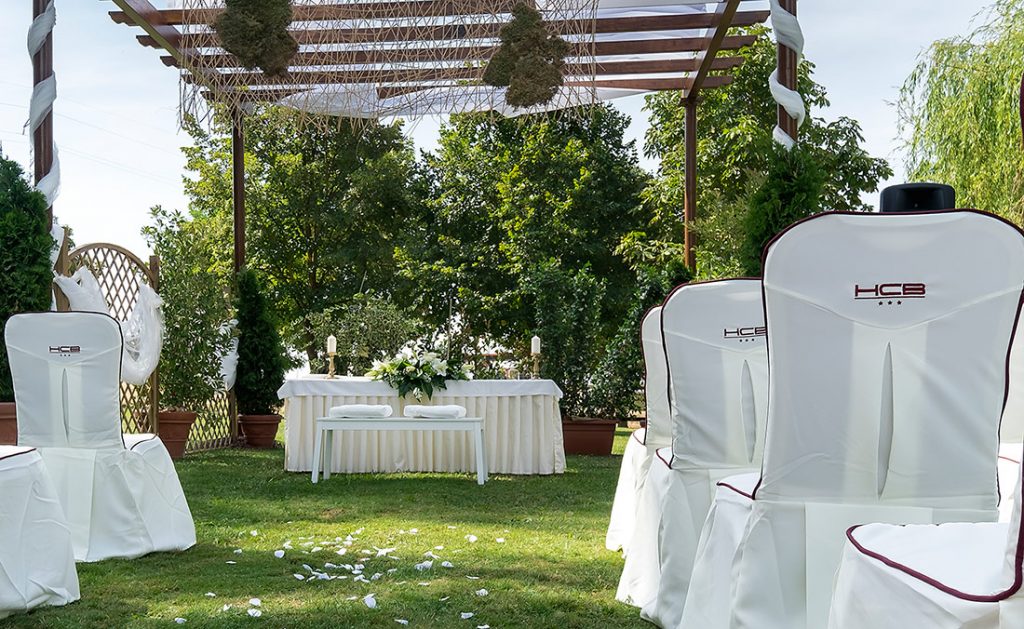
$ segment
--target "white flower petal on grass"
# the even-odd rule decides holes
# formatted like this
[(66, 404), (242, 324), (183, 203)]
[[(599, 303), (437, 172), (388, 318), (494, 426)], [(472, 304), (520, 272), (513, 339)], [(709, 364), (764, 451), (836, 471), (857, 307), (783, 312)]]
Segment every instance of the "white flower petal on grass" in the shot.
[(470, 576), (468, 574), (466, 578), (470, 580), (478, 580), (481, 578), (477, 576)]
[(465, 539), (471, 543), (475, 543), (478, 539), (476, 535), (469, 534), (465, 536)]
[(285, 551), (283, 550), (277, 550), (273, 553), (276, 558), (283, 558), (285, 555)]
[(205, 595), (206, 597), (211, 598), (216, 597), (216, 594), (213, 592), (207, 592)]
[(443, 561), (441, 565), (444, 568), (453, 568), (453, 564), (451, 562), (447, 561)]
[(378, 572), (378, 573), (373, 574), (370, 578), (370, 580), (379, 580), (383, 575), (383, 574)]
[(373, 547), (376, 552), (376, 557), (380, 557), (389, 555), (394, 552), (398, 548), (379, 548), (375, 546)]
[(388, 574), (392, 574), (396, 572), (397, 572), (397, 568), (390, 568), (392, 569), (387, 569), (386, 572)]
[(232, 607), (232, 605), (230, 604), (226, 604), (222, 606), (221, 611), (221, 612), (225, 612), (231, 609)]
[(181, 617), (174, 618), (174, 622), (178, 624), (184, 624), (188, 621), (186, 619)]
[(408, 625), (409, 621), (405, 619), (395, 618), (395, 622), (402, 625)]
[(322, 550), (322, 547), (317, 546), (313, 548), (312, 547), (311, 552), (318, 552)]
[(465, 620), (468, 619), (472, 618), (475, 614), (472, 612), (461, 612), (460, 615), (461, 619)]
[(482, 625), (479, 625), (475, 628), (478, 629), (490, 629), (490, 626), (486, 624)]
[(437, 559), (441, 558), (432, 551), (426, 551), (423, 556), (427, 557), (431, 559)]
[(442, 550), (444, 549), (444, 545), (434, 546), (434, 550)]
[(259, 535), (258, 530), (251, 530), (250, 533), (251, 536), (255, 537)]
[(502, 544), (505, 543), (505, 538), (502, 538), (500, 537), (495, 539), (496, 543)]
[(354, 601), (358, 599), (358, 596), (351, 596), (346, 599), (348, 601)]
[(335, 551), (337, 555), (341, 556), (346, 554), (347, 553), (347, 549), (346, 548), (342, 548)]
[(298, 580), (303, 581), (305, 580), (305, 576), (301, 574), (297, 573), (293, 573), (293, 577)]
[(440, 602), (444, 602), (450, 599), (450, 596), (446, 596), (439, 599)]
[(421, 586), (428, 586), (431, 584), (428, 582), (419, 582), (418, 585)]
[(260, 609), (252, 608), (251, 608), (247, 610), (247, 612), (250, 617), (257, 618), (262, 616), (262, 612)]
[(415, 569), (419, 571), (425, 571), (431, 569), (433, 564), (433, 560), (427, 560), (420, 563), (415, 564)]
[(243, 550), (240, 548), (233, 550), (234, 554), (238, 555), (243, 554)]
[(409, 530), (410, 535), (411, 534), (416, 535), (418, 534), (418, 530), (417, 528), (413, 528)]
[(377, 606), (377, 602), (375, 598), (375, 595), (371, 593), (367, 595), (363, 598), (363, 601), (366, 606), (371, 609), (375, 609)]
[(237, 563), (238, 562), (234, 561), (229, 560), (229, 561), (224, 562), (229, 565), (236, 565)]
[(354, 570), (358, 571), (362, 571), (364, 568), (364, 564), (360, 563), (358, 563), (354, 565)]
[(250, 605), (256, 607), (260, 607), (262, 603), (262, 601), (258, 598), (252, 598), (248, 601)]
[(487, 589), (480, 589), (475, 592), (476, 595), (482, 597), (487, 596), (489, 593)]

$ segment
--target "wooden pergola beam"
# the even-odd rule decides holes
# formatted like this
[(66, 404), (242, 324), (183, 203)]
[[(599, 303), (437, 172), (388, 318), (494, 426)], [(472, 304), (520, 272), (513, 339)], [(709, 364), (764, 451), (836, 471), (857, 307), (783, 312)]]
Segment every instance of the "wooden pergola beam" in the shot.
[[(291, 86), (377, 83), (381, 84), (444, 81), (465, 81), (480, 80), (482, 67), (423, 67), (418, 68), (385, 69), (302, 71), (291, 72), (284, 76), (269, 77), (260, 72), (237, 72), (219, 75), (226, 87), (277, 85)], [(575, 77), (678, 73), (691, 73), (702, 63), (696, 59), (671, 59), (667, 60), (608, 62), (592, 64), (566, 64), (563, 75), (568, 79)], [(743, 61), (739, 56), (717, 59), (711, 66), (714, 70), (726, 70), (737, 66)], [(191, 74), (187, 74), (183, 77), (186, 82), (197, 82)]]
[[(400, 2), (384, 1), (311, 5), (294, 5), (292, 11), (292, 22), (351, 20), (412, 19), (419, 18), (492, 15), (509, 13), (523, 0), (462, 0), (455, 2), (448, 0), (405, 0)], [(164, 9), (159, 11), (162, 22), (169, 25), (212, 24), (224, 9), (207, 8), (203, 9)], [(117, 23), (130, 24), (130, 19), (123, 11), (110, 11), (110, 18)], [(730, 0), (708, 0), (707, 4), (724, 3)]]
[[(409, 26), (362, 27), (337, 29), (291, 30), (291, 34), (300, 45), (322, 45), (371, 43), (379, 45), (390, 42), (496, 39), (505, 22), (436, 25), (427, 27)], [(590, 32), (597, 34), (614, 34), (707, 29), (717, 27), (720, 16), (712, 13), (675, 15), (552, 21), (550, 25), (555, 31), (563, 33)], [(213, 32), (180, 34), (166, 39), (176, 47), (188, 49), (215, 48), (220, 46), (219, 38)], [(771, 14), (767, 11), (736, 12), (732, 26), (749, 26), (764, 22)], [(152, 41), (140, 38), (141, 43), (149, 45)], [(155, 37), (157, 47), (165, 47)]]
[[(497, 49), (496, 45), (479, 46), (436, 47), (419, 49), (411, 48), (387, 50), (362, 50), (307, 52), (298, 52), (290, 62), (291, 66), (319, 65), (391, 64), (441, 61), (488, 61)], [(676, 38), (580, 43), (572, 44), (569, 56), (610, 56), (697, 52), (705, 50), (710, 38), (702, 37)], [(208, 67), (225, 68), (240, 67), (237, 58), (230, 54), (221, 52), (183, 51), (190, 60)], [(757, 37), (751, 35), (731, 35), (724, 38), (719, 47), (720, 51), (733, 51), (751, 45)], [(180, 67), (180, 63), (171, 55), (163, 55), (160, 60), (169, 67)]]
[(183, 56), (179, 46), (182, 34), (179, 30), (172, 25), (164, 22), (160, 12), (147, 0), (111, 0), (119, 7), (126, 21), (120, 23), (136, 25), (145, 31), (156, 47), (164, 49), (180, 64), (183, 60)]
[(740, 0), (728, 0), (718, 6), (720, 19), (709, 40), (707, 47), (703, 50), (700, 65), (696, 71), (693, 84), (690, 90), (684, 93), (684, 98), (695, 98), (709, 73), (713, 69), (720, 49), (739, 7)]

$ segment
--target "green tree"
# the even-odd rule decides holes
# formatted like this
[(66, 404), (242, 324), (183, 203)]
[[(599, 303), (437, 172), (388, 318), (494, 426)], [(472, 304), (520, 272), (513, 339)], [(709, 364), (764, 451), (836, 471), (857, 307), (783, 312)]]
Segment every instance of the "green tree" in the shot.
[(237, 275), (236, 308), (238, 324), (238, 358), (235, 388), (240, 413), (246, 415), (270, 415), (279, 404), (277, 391), (284, 382), (287, 361), (277, 328), (269, 310), (261, 283), (253, 271), (246, 269)]
[[(4, 328), (10, 316), (17, 313), (48, 310), (51, 302), (52, 269), (49, 256), (54, 244), (47, 227), (47, 204), (43, 195), (30, 187), (17, 163), (0, 155), (0, 331)], [(6, 347), (0, 348), (0, 402), (14, 402), (14, 394)]]
[[(304, 124), (298, 114), (267, 106), (246, 117), (246, 184), (248, 265), (269, 280), (269, 294), (277, 316), (287, 325), (286, 335), (313, 361), (322, 339), (315, 338), (311, 316), (347, 302), (356, 295), (374, 289), (388, 296), (395, 287), (395, 243), (406, 231), (416, 233), (418, 195), (412, 149), (399, 124), (385, 125), (374, 122), (339, 119), (335, 126)], [(210, 133), (192, 122), (187, 126), (197, 145), (186, 149), (187, 168), (196, 175), (185, 183), (193, 216), (231, 215), (230, 127), (218, 116)]]
[[(697, 170), (699, 179), (698, 224), (694, 227), (705, 236), (696, 253), (699, 261), (711, 267), (698, 266), (699, 276), (706, 278), (744, 266), (739, 261), (742, 238), (714, 239), (711, 234), (741, 234), (746, 200), (777, 157), (772, 136), (778, 113), (768, 87), (768, 77), (776, 64), (776, 48), (763, 29), (753, 29), (758, 39), (739, 52), (746, 61), (735, 70), (733, 83), (725, 87), (703, 91), (698, 112)], [(804, 60), (798, 70), (798, 87), (811, 114), (800, 130), (802, 146), (828, 176), (822, 186), (821, 209), (857, 211), (870, 209), (861, 199), (861, 193), (877, 190), (878, 182), (893, 174), (885, 160), (871, 157), (861, 146), (863, 139), (858, 122), (845, 117), (829, 122), (812, 114), (829, 105), (825, 88), (813, 80), (813, 64)], [(648, 96), (646, 107), (651, 117), (645, 148), (647, 155), (661, 159), (658, 177), (645, 192), (645, 201), (651, 206), (654, 220), (648, 229), (650, 240), (679, 241), (683, 232), (683, 203), (685, 112), (677, 94), (666, 92)]]
[(456, 116), (442, 129), (439, 152), (425, 156), (426, 177), (432, 186), (424, 228), (419, 237), (410, 240), (402, 255), (403, 272), (418, 288), (418, 303), (428, 320), (442, 327), (455, 315), (465, 336), (489, 334), (511, 349), (525, 350), (535, 322), (534, 294), (526, 287), (528, 277), (542, 266), (554, 264), (573, 271), (585, 269), (606, 286), (597, 314), (603, 331), (613, 330), (632, 292), (635, 276), (614, 251), (625, 234), (647, 222), (640, 212), (640, 193), (647, 177), (638, 166), (635, 148), (622, 137), (629, 121), (612, 107), (600, 106), (586, 112), (576, 111), (514, 120), (483, 114)]
[(952, 185), (957, 191), (958, 205), (991, 211), (1024, 225), (1024, 151), (1021, 147), (1019, 106), (1021, 73), (1024, 68), (1024, 4), (1019, 0), (999, 0), (986, 12), (987, 22), (969, 34), (936, 41), (924, 54), (902, 88), (899, 106), (901, 130), (907, 152), (907, 170), (911, 180), (936, 181)]

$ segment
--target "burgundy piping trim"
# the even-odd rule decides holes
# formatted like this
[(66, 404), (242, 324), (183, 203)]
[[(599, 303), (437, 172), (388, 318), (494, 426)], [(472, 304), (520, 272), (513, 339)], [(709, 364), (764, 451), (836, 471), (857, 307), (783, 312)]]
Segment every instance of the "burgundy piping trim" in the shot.
[(662, 309), (660, 315), (660, 323), (663, 351), (666, 360), (667, 390), (670, 413), (671, 418), (672, 400), (671, 392), (672, 380), (670, 363), (667, 358), (667, 346), (665, 338), (664, 328), (665, 308), (676, 293), (686, 288), (696, 286), (702, 286), (712, 284), (733, 282), (740, 281), (751, 281), (762, 282), (761, 278), (755, 277), (736, 277), (685, 283), (675, 287), (669, 293), (662, 304)]
[(672, 468), (672, 463), (674, 459), (674, 453), (670, 460), (666, 460), (662, 455), (660, 449), (655, 451), (655, 455), (670, 469)]
[(33, 452), (37, 449), (33, 447), (22, 451), (10, 454), (4, 456), (0, 456), (0, 460), (5, 460)]
[[(107, 313), (82, 311), (41, 311), (39, 312), (22, 312), (11, 316), (8, 321), (17, 317), (42, 314), (51, 315), (64, 315), (71, 314), (97, 316), (104, 317), (114, 322), (117, 327), (121, 340), (121, 350), (123, 354), (124, 340), (123, 331), (119, 322)], [(119, 361), (119, 366), (118, 381), (120, 384), (123, 368), (123, 363)], [(122, 447), (126, 447), (123, 436), (123, 428), (119, 426), (119, 430), (121, 437)], [(6, 344), (6, 326), (4, 331), (5, 337), (5, 346)], [(17, 393), (15, 389), (15, 399), (17, 399)], [(120, 409), (120, 399), (118, 403)]]
[(745, 492), (730, 484), (723, 481), (719, 481), (721, 482), (716, 483), (717, 486), (729, 489), (738, 494), (751, 500), (754, 500), (754, 496), (752, 494)]
[[(871, 215), (877, 217), (894, 217), (924, 215), (936, 215), (958, 213), (972, 213), (996, 219), (1012, 228), (1024, 239), (1024, 230), (1003, 217), (984, 211), (966, 208), (968, 209), (916, 211), (884, 214), (880, 213)], [(1010, 381), (1010, 357), (1024, 302), (1024, 287), (1023, 285), (1018, 303), (1017, 313), (1008, 343), (1005, 363), (1004, 396), (1002, 410), (1000, 414), (999, 426), (1001, 430), (1002, 418), (1008, 400)], [(797, 221), (774, 236), (764, 247), (761, 260), (763, 272), (770, 249), (789, 231), (804, 223), (821, 218), (836, 215), (863, 216), (863, 212), (835, 211), (816, 214)], [(771, 402), (771, 335), (767, 312), (764, 284), (762, 278), (762, 304), (764, 309), (766, 329), (768, 333), (766, 337), (766, 356), (769, 367), (768, 372), (768, 399), (766, 405), (766, 425), (765, 434), (767, 439)], [(762, 457), (761, 476), (755, 486), (753, 493), (754, 500), (763, 480), (764, 462)], [(1018, 544), (1018, 581), (1020, 578), (1020, 564), (1021, 544)], [(998, 479), (997, 470), (996, 487), (997, 498), (1001, 501)]]
[(134, 448), (141, 444), (156, 440), (157, 436), (155, 434), (148, 437), (150, 438), (139, 440), (138, 442), (134, 443), (130, 450), (134, 450)]
[(997, 458), (1019, 465), (1021, 465), (1021, 461), (1016, 460), (1009, 457), (1003, 456), (1001, 455)]

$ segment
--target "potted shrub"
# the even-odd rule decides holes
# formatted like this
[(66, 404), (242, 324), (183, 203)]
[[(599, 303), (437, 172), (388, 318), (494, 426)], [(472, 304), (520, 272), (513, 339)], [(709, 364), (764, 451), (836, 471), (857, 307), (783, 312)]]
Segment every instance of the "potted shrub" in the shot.
[(275, 440), (281, 416), (275, 412), (280, 403), (276, 393), (283, 383), (287, 359), (276, 327), (269, 311), (258, 279), (253, 271), (247, 269), (238, 274), (236, 307), (238, 324), (238, 359), (235, 391), (239, 412), (240, 426), (248, 446), (258, 448), (271, 448), (275, 446)]
[[(0, 155), (0, 331), (4, 328), (9, 317), (19, 312), (44, 311), (49, 309), (51, 302), (52, 267), (50, 261), (53, 242), (48, 230), (47, 204), (44, 196), (29, 186), (18, 164)], [(18, 440), (13, 388), (5, 344), (0, 342), (0, 444), (14, 444)]]
[(211, 268), (212, 254), (204, 225), (194, 220), (188, 220), (178, 212), (167, 212), (156, 206), (152, 211), (153, 225), (144, 229), (144, 234), (157, 255), (161, 258), (161, 294), (164, 304), (165, 333), (160, 366), (160, 409), (157, 422), (157, 431), (172, 457), (177, 460), (183, 456), (192, 426), (198, 414), (224, 385), (220, 370), (222, 357), (227, 350), (230, 334), (222, 329), (222, 323), (228, 318), (229, 310), (220, 278)]

